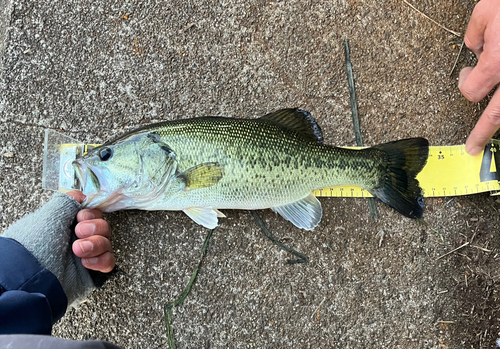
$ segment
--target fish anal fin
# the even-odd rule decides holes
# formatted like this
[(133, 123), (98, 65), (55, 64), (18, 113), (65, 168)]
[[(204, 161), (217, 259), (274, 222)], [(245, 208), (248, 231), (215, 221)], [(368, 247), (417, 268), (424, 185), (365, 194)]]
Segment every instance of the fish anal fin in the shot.
[(225, 214), (216, 209), (212, 209), (216, 212), (218, 218), (226, 218)]
[(192, 220), (201, 225), (209, 229), (214, 229), (218, 224), (218, 213), (221, 213), (217, 210), (215, 210), (210, 207), (191, 207), (183, 210), (184, 213), (189, 216)]
[(299, 228), (307, 230), (312, 230), (318, 225), (322, 217), (322, 209), (321, 204), (317, 198), (312, 193), (307, 196), (299, 200), (283, 206), (273, 207), (272, 210), (280, 214), (284, 218), (292, 223)]
[(199, 189), (203, 188), (210, 187), (217, 184), (221, 180), (223, 176), (223, 170), (219, 163), (213, 162), (208, 162), (193, 167), (187, 170), (178, 176), (185, 180), (186, 189)]
[(268, 120), (294, 131), (311, 141), (315, 141), (319, 143), (324, 143), (323, 135), (321, 129), (314, 118), (313, 118), (309, 112), (303, 110), (292, 108), (284, 109), (262, 116), (261, 119)]

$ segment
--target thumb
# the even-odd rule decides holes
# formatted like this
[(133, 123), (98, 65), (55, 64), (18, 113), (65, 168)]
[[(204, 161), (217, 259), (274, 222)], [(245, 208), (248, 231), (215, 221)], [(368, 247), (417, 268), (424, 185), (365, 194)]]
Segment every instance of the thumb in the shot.
[(85, 200), (86, 196), (80, 191), (75, 190), (65, 193), (69, 196), (73, 197), (78, 203), (82, 203)]
[(471, 67), (466, 67), (461, 70), (459, 74), (458, 87), (460, 90), (463, 85), (472, 71), (474, 69)]

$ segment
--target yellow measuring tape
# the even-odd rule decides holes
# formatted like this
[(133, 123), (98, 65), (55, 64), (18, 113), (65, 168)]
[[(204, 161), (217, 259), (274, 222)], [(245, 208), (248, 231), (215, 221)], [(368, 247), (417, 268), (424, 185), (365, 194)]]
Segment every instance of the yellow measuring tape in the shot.
[[(500, 166), (500, 140), (492, 140), (480, 155), (472, 157), (465, 152), (465, 145), (449, 146), (430, 146), (428, 160), (422, 171), (418, 174), (417, 178), (424, 193), (424, 197), (437, 197), (467, 195), (485, 192), (492, 192), (491, 195), (500, 195), (500, 173), (496, 173)], [(320, 197), (373, 197), (368, 191), (358, 186), (339, 186), (314, 191), (314, 195)], [(94, 147), (99, 144), (84, 145), (84, 153)]]
[[(500, 166), (500, 141), (492, 139), (480, 155), (472, 157), (465, 152), (465, 145), (449, 146), (429, 146), (429, 156), (426, 164), (422, 171), (418, 174), (417, 178), (424, 193), (424, 197), (436, 197), (466, 195), (490, 191), (494, 195), (500, 195), (500, 173), (496, 173)], [(314, 194), (320, 197), (373, 197), (370, 193), (361, 187), (353, 186), (341, 186), (316, 190)]]

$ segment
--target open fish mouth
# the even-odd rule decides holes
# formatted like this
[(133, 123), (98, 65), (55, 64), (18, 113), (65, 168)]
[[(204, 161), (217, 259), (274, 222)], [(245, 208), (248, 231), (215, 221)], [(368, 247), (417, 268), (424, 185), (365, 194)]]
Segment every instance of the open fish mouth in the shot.
[[(76, 178), (79, 183), (80, 190), (86, 195), (90, 194), (87, 189), (91, 189), (87, 187), (92, 184), (99, 192), (100, 188), (100, 183), (98, 178), (92, 170), (84, 163), (76, 160), (71, 163), (75, 170)], [(95, 194), (97, 193), (92, 193)]]
[(76, 179), (77, 183), (76, 184), (77, 189), (79, 186), (80, 190), (83, 190), (85, 187), (85, 176), (83, 168), (81, 164), (79, 164), (79, 162), (75, 160), (75, 161), (72, 162), (72, 165), (75, 171)]

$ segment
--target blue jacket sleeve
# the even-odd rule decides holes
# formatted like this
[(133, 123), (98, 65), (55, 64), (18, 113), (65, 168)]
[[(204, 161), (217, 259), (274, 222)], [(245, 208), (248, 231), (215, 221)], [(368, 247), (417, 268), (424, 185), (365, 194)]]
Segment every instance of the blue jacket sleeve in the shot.
[(57, 278), (49, 271), (43, 267), (31, 253), (15, 240), (0, 237), (0, 334), (51, 334), (52, 325), (64, 315), (67, 307), (67, 299), (62, 287)]

